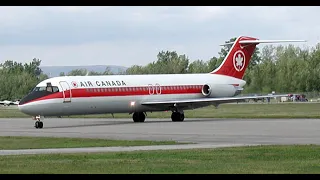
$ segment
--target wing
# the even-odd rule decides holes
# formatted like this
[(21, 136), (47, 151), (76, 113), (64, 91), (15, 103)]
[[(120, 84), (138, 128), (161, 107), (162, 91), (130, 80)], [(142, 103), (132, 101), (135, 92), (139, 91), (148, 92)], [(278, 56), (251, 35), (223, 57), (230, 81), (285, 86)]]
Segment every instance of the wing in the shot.
[(12, 102), (12, 105), (19, 105), (19, 102)]
[(16, 103), (9, 101), (10, 102), (6, 101), (0, 101), (0, 104), (5, 105), (14, 105)]
[(269, 98), (282, 97), (288, 97), (287, 93), (282, 95), (273, 95), (253, 96), (245, 96), (231, 97), (213, 98), (209, 98), (189, 99), (176, 100), (162, 101), (147, 101), (140, 103), (143, 105), (151, 106), (168, 107), (176, 106), (183, 107), (191, 107), (189, 106), (196, 107), (201, 107), (209, 105), (219, 104), (226, 103), (238, 102), (242, 100), (251, 99)]

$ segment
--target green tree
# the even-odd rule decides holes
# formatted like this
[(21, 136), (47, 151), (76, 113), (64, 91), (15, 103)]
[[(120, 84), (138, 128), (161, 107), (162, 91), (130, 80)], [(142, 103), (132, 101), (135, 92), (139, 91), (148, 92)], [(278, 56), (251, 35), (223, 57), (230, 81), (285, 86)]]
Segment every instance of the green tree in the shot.
[(71, 71), (66, 75), (71, 76), (84, 76), (88, 74), (89, 72), (85, 69), (75, 69)]
[(197, 60), (189, 64), (188, 71), (188, 73), (208, 73), (209, 71), (208, 67), (210, 67), (206, 64), (208, 63), (202, 60)]
[(7, 100), (11, 100), (20, 99), (33, 89), (39, 82), (48, 78), (48, 76), (42, 73), (40, 66), (41, 60), (37, 59), (33, 59), (30, 63), (23, 64), (12, 60), (8, 60), (1, 64), (0, 77), (0, 99), (2, 100), (6, 99)]

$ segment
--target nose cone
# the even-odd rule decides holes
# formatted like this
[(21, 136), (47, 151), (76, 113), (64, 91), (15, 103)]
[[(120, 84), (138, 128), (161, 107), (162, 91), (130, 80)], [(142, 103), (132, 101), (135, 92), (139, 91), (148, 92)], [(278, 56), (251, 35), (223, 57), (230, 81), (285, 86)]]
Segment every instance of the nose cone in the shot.
[(20, 110), (20, 105), (22, 105), (26, 103), (27, 102), (27, 98), (25, 97), (20, 100), (18, 106)]
[(26, 105), (22, 105), (20, 102), (18, 105), (18, 109), (22, 112), (26, 114), (28, 113), (26, 113), (27, 111), (26, 112), (26, 108), (27, 110)]
[(34, 106), (35, 105), (30, 104), (26, 103), (28, 104), (21, 104), (23, 105), (19, 104), (18, 107), (18, 108), (22, 113), (33, 116), (33, 115), (37, 114), (36, 109)]
[(25, 98), (22, 98), (19, 103), (18, 105), (18, 109), (22, 112), (24, 112), (24, 108), (25, 109), (23, 104), (26, 102)]
[(30, 105), (27, 103), (28, 99), (24, 98), (22, 99), (21, 100), (18, 105), (18, 109), (22, 112), (29, 115), (32, 115), (32, 105)]

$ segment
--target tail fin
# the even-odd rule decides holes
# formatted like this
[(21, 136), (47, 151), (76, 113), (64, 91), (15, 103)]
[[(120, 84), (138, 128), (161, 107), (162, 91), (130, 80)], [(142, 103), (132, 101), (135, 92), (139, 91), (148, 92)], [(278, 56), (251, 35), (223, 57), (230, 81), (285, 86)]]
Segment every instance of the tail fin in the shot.
[(242, 79), (244, 75), (246, 69), (249, 64), (251, 57), (253, 54), (256, 47), (259, 43), (267, 43), (288, 42), (307, 42), (303, 40), (260, 40), (256, 38), (243, 36), (240, 36), (233, 42), (225, 44), (223, 45), (228, 45), (233, 44), (230, 50), (225, 58), (219, 67), (210, 73), (213, 74), (218, 74), (225, 75), (233, 77), (240, 79)]

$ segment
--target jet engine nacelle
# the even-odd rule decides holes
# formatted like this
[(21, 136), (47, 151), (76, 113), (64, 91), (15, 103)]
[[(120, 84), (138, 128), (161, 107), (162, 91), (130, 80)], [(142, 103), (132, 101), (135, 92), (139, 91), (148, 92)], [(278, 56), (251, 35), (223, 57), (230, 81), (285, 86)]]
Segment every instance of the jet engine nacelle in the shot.
[(218, 84), (204, 84), (202, 88), (202, 94), (206, 97), (211, 97), (209, 98), (218, 97), (228, 97), (238, 95), (241, 91), (241, 89), (236, 89), (238, 88), (232, 85)]

